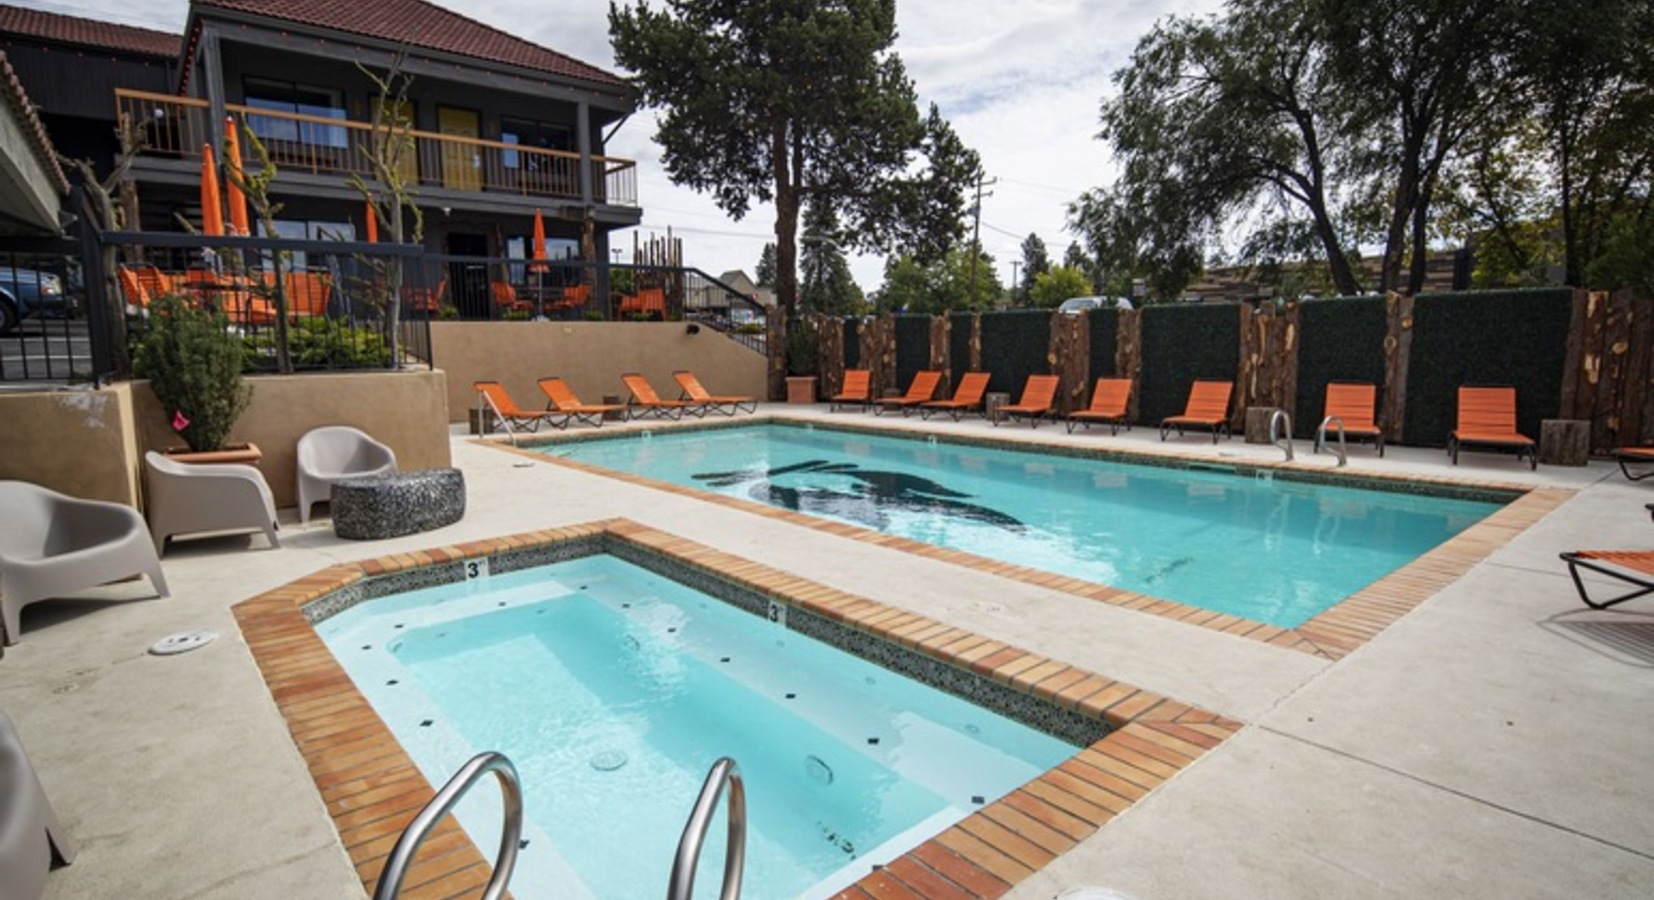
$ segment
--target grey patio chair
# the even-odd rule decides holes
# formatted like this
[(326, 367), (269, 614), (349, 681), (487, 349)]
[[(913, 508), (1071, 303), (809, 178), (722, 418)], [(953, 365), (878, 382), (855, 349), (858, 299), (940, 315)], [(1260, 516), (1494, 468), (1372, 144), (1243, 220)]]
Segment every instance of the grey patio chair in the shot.
[(394, 451), (358, 429), (347, 426), (326, 426), (311, 430), (302, 436), (297, 445), (297, 497), (301, 524), (307, 524), (314, 504), (329, 499), (332, 484), (340, 480), (393, 472), (398, 468)]
[(77, 849), (60, 823), (26, 754), (20, 738), (9, 718), (0, 711), (0, 885), (4, 885), (5, 897), (20, 900), (37, 900), (44, 895), (47, 876), (54, 862), (65, 865), (73, 861)]
[(167, 585), (141, 516), (133, 509), (119, 504), (73, 498), (25, 481), (0, 480), (0, 619), (6, 644), (18, 642), (21, 608), (31, 603), (141, 574), (148, 576), (160, 597), (169, 596)]
[(148, 491), (149, 528), (157, 555), (163, 554), (168, 539), (175, 536), (208, 532), (262, 531), (272, 547), (279, 547), (275, 506), (271, 492), (261, 473), (254, 466), (239, 464), (185, 464), (152, 451), (145, 454)]

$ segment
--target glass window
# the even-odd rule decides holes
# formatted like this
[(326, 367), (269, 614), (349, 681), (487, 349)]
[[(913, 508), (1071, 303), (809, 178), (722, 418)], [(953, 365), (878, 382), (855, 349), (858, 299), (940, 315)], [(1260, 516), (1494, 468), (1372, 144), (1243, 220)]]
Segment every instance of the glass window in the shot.
[[(284, 113), (344, 121), (346, 116), (340, 91), (265, 79), (247, 78), (244, 82), (245, 104), (250, 107)], [(270, 116), (249, 115), (248, 121), (255, 134), (265, 141), (288, 141), (342, 149), (348, 146), (346, 131), (343, 127)]]
[[(567, 127), (529, 120), (510, 117), (501, 117), (501, 142), (510, 144), (549, 150), (573, 152), (572, 132)], [(529, 168), (533, 169), (534, 154), (522, 154), (515, 150), (505, 150), (503, 154), (503, 165), (508, 168), (517, 169), (521, 164), (519, 157), (528, 157)]]

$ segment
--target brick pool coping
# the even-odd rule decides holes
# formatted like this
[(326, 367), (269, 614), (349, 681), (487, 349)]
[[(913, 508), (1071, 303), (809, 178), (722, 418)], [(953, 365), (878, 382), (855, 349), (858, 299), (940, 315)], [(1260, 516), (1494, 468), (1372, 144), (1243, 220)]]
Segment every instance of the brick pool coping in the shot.
[[(836, 895), (839, 900), (917, 896), (946, 900), (999, 897), (1239, 730), (1243, 723), (940, 622), (835, 589), (622, 518), (403, 553), (330, 567), (239, 603), (232, 611), (333, 821), (341, 840), (369, 894), (394, 843), (434, 790), (313, 629), (304, 607), (391, 575), (457, 575), (466, 559), (497, 558), (592, 545), (627, 547), (721, 579), (910, 651), (1097, 720), (1111, 730), (1069, 759), (960, 821)], [(405, 898), (442, 898), (473, 895), (487, 883), (492, 866), (450, 817), (433, 830), (404, 884)]]
[[(1175, 468), (1232, 469), (1239, 473), (1269, 472), (1297, 480), (1411, 492), (1440, 491), (1466, 496), (1514, 496), (1500, 509), (1395, 571), (1291, 629), (961, 551), (952, 550), (858, 526), (536, 452), (540, 448), (615, 436), (594, 431), (536, 438), (516, 446), (489, 440), (480, 443), (531, 459), (713, 503), (822, 532), (923, 557), (1265, 643), (1337, 661), (1358, 648), (1573, 496), (1575, 491), (1487, 480), (1432, 478), (1362, 470), (1347, 475), (1307, 471), (1271, 461), (1216, 463), (1208, 456), (1178, 452), (1148, 453), (1043, 441), (1006, 441), (975, 437), (937, 436), (951, 443), (999, 449), (1053, 452), (1068, 456)], [(798, 425), (800, 421), (760, 415), (717, 422), (663, 423), (658, 427), (690, 430), (770, 423)], [(913, 440), (913, 431), (870, 427), (866, 425), (812, 422), (815, 427)]]

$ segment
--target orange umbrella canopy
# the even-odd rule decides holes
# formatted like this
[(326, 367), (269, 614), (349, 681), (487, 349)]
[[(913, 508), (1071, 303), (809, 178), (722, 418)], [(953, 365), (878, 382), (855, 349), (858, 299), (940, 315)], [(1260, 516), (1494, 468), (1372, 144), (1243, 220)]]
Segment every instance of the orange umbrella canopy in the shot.
[[(534, 260), (546, 261), (546, 245), (545, 230), (542, 216), (538, 208), (535, 213), (534, 221), (532, 255)], [(538, 266), (534, 267), (543, 270), (546, 266)]]
[(226, 174), (225, 201), (228, 207), (230, 225), (234, 234), (241, 235), (250, 235), (247, 205), (244, 195), (236, 179), (242, 175), (242, 159), (235, 122), (232, 117), (225, 117), (225, 152)]
[(365, 203), (366, 222), (365, 227), (365, 233), (366, 241), (371, 242), (378, 242), (378, 226), (376, 213), (372, 201), (368, 199)]
[(223, 214), (213, 150), (210, 144), (203, 145), (200, 193), (200, 200), (202, 208), (202, 232), (209, 236), (224, 236)]

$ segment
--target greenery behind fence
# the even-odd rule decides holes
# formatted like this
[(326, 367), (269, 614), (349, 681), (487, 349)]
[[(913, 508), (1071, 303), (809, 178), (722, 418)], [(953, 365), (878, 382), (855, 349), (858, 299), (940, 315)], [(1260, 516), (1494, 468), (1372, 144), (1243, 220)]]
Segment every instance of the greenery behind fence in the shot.
[(1388, 321), (1384, 296), (1356, 297), (1306, 301), (1299, 306), (1299, 330), (1296, 393), (1296, 408), (1293, 414), (1296, 437), (1312, 438), (1325, 413), (1326, 384), (1335, 381), (1369, 382), (1382, 388), (1386, 379), (1386, 361), (1384, 350)]
[[(1116, 350), (1118, 338), (1119, 313), (1105, 310), (1088, 313), (1089, 345), (1089, 376), (1093, 384), (1097, 378), (1112, 377), (1116, 374)], [(1090, 403), (1091, 388), (1088, 384), (1085, 395), (1085, 402)]]
[(1043, 310), (985, 313), (981, 315), (981, 349), (982, 369), (991, 373), (990, 391), (1010, 393), (1013, 403), (1019, 398), (1028, 376), (1052, 372), (1047, 359), (1050, 339), (1051, 312)]
[(973, 315), (969, 313), (952, 313), (949, 317), (949, 358), (951, 373), (949, 384), (956, 389), (963, 374), (970, 370), (970, 341), (972, 330)]
[(1185, 410), (1192, 382), (1202, 379), (1235, 381), (1239, 363), (1239, 304), (1213, 304), (1184, 306), (1149, 306), (1141, 312), (1142, 346), (1142, 367), (1139, 383), (1141, 421), (1158, 423), (1164, 417), (1181, 414)]
[(896, 359), (895, 387), (905, 391), (917, 372), (929, 367), (930, 353), (930, 317), (918, 315), (901, 315), (895, 317), (894, 328)]

